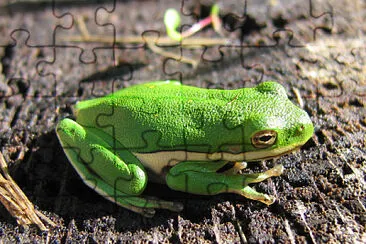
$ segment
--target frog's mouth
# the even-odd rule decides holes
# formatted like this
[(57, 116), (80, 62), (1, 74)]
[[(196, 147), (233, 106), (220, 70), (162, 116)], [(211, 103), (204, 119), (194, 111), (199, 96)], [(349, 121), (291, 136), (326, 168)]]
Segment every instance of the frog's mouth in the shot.
[(270, 150), (261, 150), (244, 152), (235, 154), (235, 153), (224, 152), (220, 152), (209, 154), (207, 154), (207, 158), (211, 160), (223, 160), (236, 162), (239, 161), (246, 161), (244, 162), (257, 161), (266, 160), (282, 156), (283, 155), (287, 154), (293, 151), (295, 151), (301, 148), (302, 144), (300, 145), (283, 147), (281, 148), (277, 148)]
[[(281, 151), (283, 150), (276, 150), (261, 152), (260, 151), (254, 152), (249, 152), (252, 153), (253, 154), (249, 155), (247, 155), (247, 158), (243, 161), (256, 161), (267, 160), (279, 157), (290, 153), (293, 152), (300, 150), (300, 149), (302, 145), (294, 147), (289, 147), (289, 149), (287, 150)], [(254, 153), (254, 158), (250, 158), (248, 157), (253, 155)], [(285, 149), (287, 149), (286, 147)]]

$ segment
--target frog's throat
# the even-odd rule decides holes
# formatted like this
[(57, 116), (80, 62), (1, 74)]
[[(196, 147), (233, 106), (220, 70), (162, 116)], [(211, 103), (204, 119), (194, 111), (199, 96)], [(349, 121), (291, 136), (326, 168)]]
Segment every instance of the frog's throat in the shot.
[(236, 162), (243, 161), (249, 162), (252, 161), (257, 161), (269, 159), (283, 155), (300, 148), (301, 145), (292, 146), (283, 147), (270, 150), (262, 150), (237, 153), (236, 154), (227, 152), (204, 153), (202, 152), (176, 151), (162, 151), (150, 153), (133, 153), (141, 162), (145, 166), (155, 173), (160, 174), (165, 167), (173, 166), (183, 161), (213, 161), (220, 160)]

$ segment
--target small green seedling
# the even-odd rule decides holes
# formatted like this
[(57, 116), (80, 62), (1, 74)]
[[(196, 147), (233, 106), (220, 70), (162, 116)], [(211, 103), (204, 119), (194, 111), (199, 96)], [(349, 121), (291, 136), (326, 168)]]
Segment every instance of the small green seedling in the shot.
[(166, 10), (164, 17), (164, 23), (166, 27), (166, 31), (168, 36), (174, 40), (179, 41), (183, 39), (191, 36), (202, 29), (210, 24), (212, 24), (215, 31), (221, 34), (221, 21), (219, 17), (219, 7), (216, 3), (211, 9), (210, 16), (207, 17), (194, 24), (191, 28), (181, 33), (177, 30), (180, 25), (181, 20), (178, 11), (174, 9), (170, 9)]

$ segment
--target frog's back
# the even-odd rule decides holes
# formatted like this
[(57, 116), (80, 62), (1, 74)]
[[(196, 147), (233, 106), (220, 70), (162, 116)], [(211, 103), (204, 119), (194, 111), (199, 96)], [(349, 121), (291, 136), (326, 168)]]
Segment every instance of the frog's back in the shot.
[(113, 107), (118, 110), (124, 110), (134, 112), (140, 112), (153, 113), (166, 111), (181, 108), (183, 104), (191, 104), (198, 105), (197, 101), (201, 104), (203, 108), (208, 108), (211, 106), (218, 106), (226, 104), (235, 98), (236, 90), (203, 89), (196, 87), (183, 85), (178, 81), (158, 81), (141, 84), (122, 89), (107, 96), (90, 100), (78, 102), (75, 107), (76, 118), (80, 116), (84, 113), (87, 114), (90, 110), (99, 113), (104, 113)]
[(173, 80), (167, 80), (165, 81), (156, 81), (137, 85), (122, 89), (105, 97), (106, 99), (111, 98), (120, 99), (143, 98), (157, 100), (165, 100), (171, 98), (178, 99), (176, 98), (187, 99), (203, 99), (201, 100), (216, 99), (214, 100), (222, 99), (224, 100), (231, 99), (226, 96), (231, 92), (226, 90), (212, 89), (204, 89), (192, 86), (182, 85), (179, 81)]
[[(144, 151), (159, 150), (157, 147), (161, 146), (165, 148), (173, 147), (177, 148), (179, 144), (183, 149), (187, 143), (194, 144), (202, 144), (202, 139), (213, 140), (222, 130), (223, 122), (227, 105), (230, 101), (235, 100), (238, 90), (231, 90), (205, 89), (189, 86), (182, 85), (177, 81), (161, 81), (142, 84), (123, 89), (105, 97), (80, 102), (75, 106), (75, 110), (76, 121), (84, 126), (97, 127), (107, 133), (119, 139), (122, 144), (135, 148), (139, 148)], [(207, 129), (218, 132), (214, 135), (213, 133), (207, 133)], [(226, 133), (224, 136), (232, 139), (232, 135)], [(151, 142), (146, 141), (150, 139), (155, 141)], [(145, 143), (149, 144), (148, 148)]]

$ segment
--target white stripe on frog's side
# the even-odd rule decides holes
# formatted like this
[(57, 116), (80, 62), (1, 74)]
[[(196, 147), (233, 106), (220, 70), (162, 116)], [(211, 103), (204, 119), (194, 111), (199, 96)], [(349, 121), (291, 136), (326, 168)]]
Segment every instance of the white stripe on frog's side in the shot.
[(149, 153), (140, 153), (132, 152), (140, 161), (144, 166), (156, 174), (161, 176), (162, 170), (166, 167), (171, 167), (183, 161), (212, 161), (221, 160), (233, 162), (239, 162), (244, 161), (248, 162), (253, 161), (257, 161), (269, 159), (286, 154), (298, 148), (298, 144), (294, 146), (289, 146), (266, 151), (256, 151), (246, 152), (235, 154), (226, 152), (222, 152), (212, 153), (211, 154), (198, 152), (178, 151), (164, 151)]

